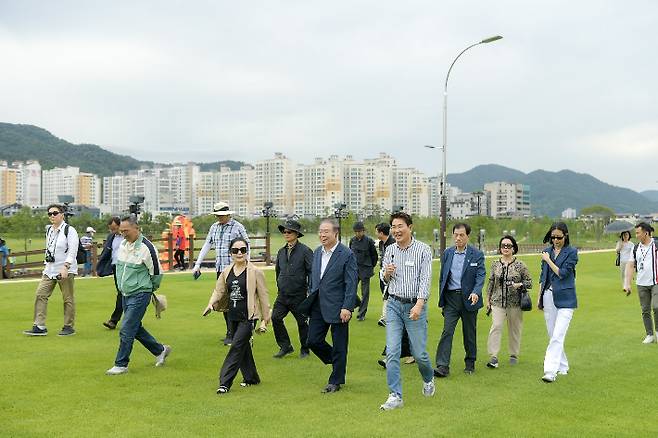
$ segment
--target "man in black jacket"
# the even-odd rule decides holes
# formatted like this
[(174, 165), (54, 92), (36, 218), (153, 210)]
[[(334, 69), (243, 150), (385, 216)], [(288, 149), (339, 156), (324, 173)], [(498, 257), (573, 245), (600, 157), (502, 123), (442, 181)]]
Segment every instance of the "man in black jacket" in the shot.
[(303, 236), (299, 222), (292, 220), (288, 220), (283, 224), (278, 226), (279, 230), (283, 235), (287, 243), (278, 251), (275, 268), (278, 293), (272, 312), (272, 323), (276, 341), (281, 350), (273, 356), (278, 359), (294, 351), (283, 320), (290, 311), (293, 315), (297, 322), (301, 347), (300, 358), (308, 357), (309, 351), (307, 346), (308, 330), (307, 319), (297, 311), (297, 307), (307, 296), (313, 260), (313, 253), (311, 249), (297, 240)]
[(115, 288), (117, 293), (116, 297), (115, 308), (109, 319), (102, 324), (109, 329), (114, 330), (122, 316), (122, 295), (118, 290), (116, 276), (116, 263), (118, 256), (118, 249), (124, 237), (119, 233), (120, 217), (112, 217), (107, 223), (110, 232), (106, 238), (101, 254), (98, 259), (96, 271), (99, 277), (114, 275)]
[(370, 279), (374, 274), (374, 267), (378, 260), (377, 250), (373, 240), (365, 234), (365, 228), (363, 222), (356, 222), (353, 227), (354, 234), (349, 243), (349, 247), (356, 257), (358, 269), (358, 280), (361, 284), (361, 291), (362, 295), (357, 320), (364, 322), (368, 306), (370, 286)]

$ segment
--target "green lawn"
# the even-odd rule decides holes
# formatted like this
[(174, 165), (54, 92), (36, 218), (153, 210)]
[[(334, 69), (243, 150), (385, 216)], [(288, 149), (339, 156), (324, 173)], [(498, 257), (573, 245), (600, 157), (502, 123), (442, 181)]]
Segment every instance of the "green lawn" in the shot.
[[(31, 326), (35, 283), (0, 283), (3, 304), (0, 310), (1, 345), (0, 366), (0, 436), (119, 436), (420, 436), (656, 436), (654, 380), (658, 363), (658, 345), (641, 345), (644, 335), (637, 296), (622, 295), (612, 253), (581, 255), (577, 282), (580, 308), (576, 311), (566, 342), (571, 371), (551, 385), (541, 383), (543, 355), (547, 342), (542, 312), (526, 312), (520, 364), (512, 369), (503, 359), (499, 370), (486, 369), (486, 338), (491, 321), (480, 311), (477, 372), (471, 376), (461, 374), (463, 353), (460, 334), (455, 337), (451, 377), (437, 381), (437, 394), (429, 400), (421, 396), (421, 380), (415, 365), (403, 365), (405, 408), (385, 413), (378, 410), (388, 395), (384, 372), (376, 363), (384, 343), (384, 330), (376, 325), (381, 303), (380, 294), (374, 293), (367, 321), (351, 323), (347, 384), (337, 394), (320, 394), (330, 371), (314, 356), (302, 361), (296, 355), (280, 360), (270, 358), (277, 350), (272, 331), (255, 337), (254, 350), (262, 385), (246, 388), (235, 386), (227, 396), (216, 396), (217, 374), (228, 348), (218, 344), (225, 328), (218, 314), (203, 319), (200, 315), (213, 286), (213, 274), (205, 274), (196, 282), (188, 275), (167, 275), (160, 291), (168, 296), (170, 307), (158, 321), (150, 307), (143, 323), (158, 339), (174, 348), (165, 368), (154, 368), (154, 358), (139, 344), (135, 345), (128, 375), (108, 377), (103, 372), (112, 366), (118, 343), (118, 331), (109, 331), (101, 326), (113, 307), (114, 295), (112, 279), (81, 279), (76, 282), (77, 336), (62, 339), (54, 335), (62, 323), (61, 295), (57, 289), (50, 300), (49, 337), (27, 338), (20, 333)], [(431, 299), (428, 348), (433, 359), (442, 326), (435, 287)], [(525, 257), (536, 279), (539, 257)], [(293, 321), (287, 321), (293, 340), (297, 339)], [(273, 285), (273, 271), (267, 271), (268, 284)], [(500, 357), (505, 357), (506, 336)]]

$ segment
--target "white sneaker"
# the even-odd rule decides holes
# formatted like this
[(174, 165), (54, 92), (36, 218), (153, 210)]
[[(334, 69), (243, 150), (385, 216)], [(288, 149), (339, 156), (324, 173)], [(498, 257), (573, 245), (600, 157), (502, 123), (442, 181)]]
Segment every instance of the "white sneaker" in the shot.
[(543, 381), (547, 383), (551, 383), (556, 381), (556, 374), (550, 373), (545, 373), (543, 377), (542, 378)]
[(403, 407), (403, 401), (398, 395), (394, 393), (390, 393), (388, 398), (385, 403), (380, 406), (381, 411), (382, 410), (390, 410)]
[(128, 372), (128, 367), (113, 366), (113, 367), (107, 370), (105, 374), (108, 375), (117, 375), (124, 374)]
[(424, 382), (423, 384), (423, 388), (422, 392), (424, 396), (429, 397), (433, 396), (435, 393), (435, 389), (434, 378), (429, 382)]
[(156, 368), (164, 365), (166, 359), (172, 350), (170, 346), (166, 345), (163, 345), (164, 348), (161, 354), (157, 356), (155, 364)]
[(655, 342), (656, 337), (653, 335), (647, 335), (643, 341), (641, 342), (644, 344), (650, 344)]
[(568, 369), (566, 370), (558, 370), (557, 374), (560, 375), (568, 375)]

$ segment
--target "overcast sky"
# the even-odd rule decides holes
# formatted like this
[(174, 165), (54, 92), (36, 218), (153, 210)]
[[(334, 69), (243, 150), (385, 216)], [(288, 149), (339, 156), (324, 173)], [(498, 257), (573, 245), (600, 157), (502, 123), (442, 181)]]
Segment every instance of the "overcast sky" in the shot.
[(426, 144), (442, 144), (443, 85), (449, 64), (463, 48), (486, 37), (499, 34), (505, 39), (469, 50), (455, 65), (449, 81), (448, 173), (465, 171), (479, 164), (497, 163), (524, 171), (570, 169), (591, 174), (607, 182), (637, 190), (658, 189), (658, 59), (656, 55), (658, 4), (654, 1), (417, 1), (413, 0), (253, 1), (64, 1), (0, 0), (0, 121), (38, 125), (73, 143), (95, 143), (113, 151), (155, 161), (210, 161), (230, 159), (252, 162), (282, 152), (303, 164), (318, 156), (351, 154), (358, 159), (373, 157), (385, 150), (401, 163), (435, 175), (441, 166), (440, 151), (422, 148)]

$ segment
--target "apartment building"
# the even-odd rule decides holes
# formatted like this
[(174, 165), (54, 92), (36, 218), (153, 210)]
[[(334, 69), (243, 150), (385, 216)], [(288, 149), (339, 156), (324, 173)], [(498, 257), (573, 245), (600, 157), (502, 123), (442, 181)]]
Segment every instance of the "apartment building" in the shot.
[(531, 215), (530, 190), (530, 186), (516, 183), (498, 182), (491, 182), (484, 185), (484, 191), (487, 195), (489, 204), (489, 215), (495, 218), (504, 217), (522, 217)]
[(64, 168), (55, 168), (42, 171), (42, 204), (49, 204), (59, 202), (59, 196), (65, 195), (73, 197), (75, 204), (89, 206), (98, 206), (101, 202), (101, 181), (99, 177), (90, 173), (81, 172), (78, 167), (68, 166)]
[(259, 161), (255, 164), (254, 183), (254, 201), (257, 208), (262, 208), (265, 202), (273, 202), (273, 208), (279, 215), (284, 214), (290, 214), (294, 213), (294, 194), (295, 172), (295, 163), (291, 160), (281, 153), (275, 153), (275, 158)]
[(0, 205), (16, 203), (35, 207), (41, 204), (41, 167), (39, 163), (35, 161), (19, 162), (14, 162), (10, 165), (5, 161), (0, 161)]

